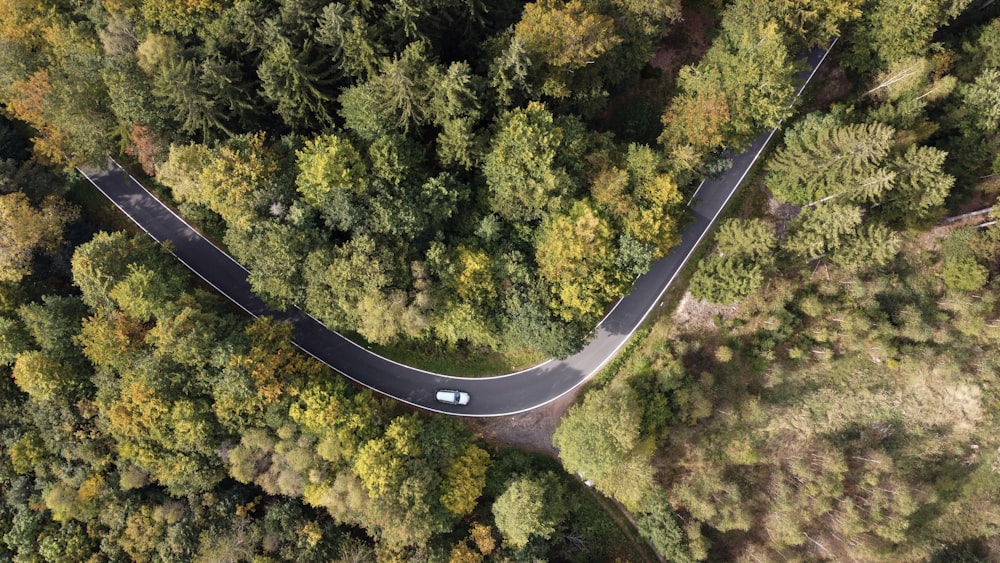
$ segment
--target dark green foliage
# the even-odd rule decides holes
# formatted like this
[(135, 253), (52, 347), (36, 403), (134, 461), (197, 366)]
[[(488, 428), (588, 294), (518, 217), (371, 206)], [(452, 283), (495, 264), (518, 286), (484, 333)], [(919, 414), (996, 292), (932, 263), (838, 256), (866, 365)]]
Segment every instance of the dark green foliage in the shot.
[(139, 67), (134, 57), (127, 57), (113, 61), (103, 69), (101, 75), (107, 88), (110, 101), (110, 108), (121, 124), (130, 125), (134, 123), (154, 126), (157, 129), (163, 129), (167, 120), (165, 115), (157, 108), (156, 99), (150, 89), (147, 77)]
[(742, 221), (738, 220), (728, 220), (721, 225), (716, 236), (717, 247), (715, 253), (705, 258), (700, 264), (691, 281), (690, 290), (694, 297), (720, 304), (728, 304), (746, 297), (762, 285), (774, 262), (776, 238), (770, 226), (759, 220)]
[(226, 234), (225, 241), (229, 250), (235, 258), (252, 271), (249, 280), (255, 292), (264, 297), (280, 308), (301, 304), (304, 285), (302, 273), (302, 265), (309, 247), (309, 241), (306, 234), (292, 226), (278, 221), (260, 223), (248, 230), (229, 229)]
[(638, 517), (638, 530), (653, 546), (660, 555), (673, 562), (682, 563), (693, 561), (688, 549), (686, 538), (675, 513), (667, 500), (658, 496), (654, 502), (650, 503), (646, 512)]
[(566, 515), (566, 507), (563, 503), (564, 496), (558, 479), (553, 472), (536, 475), (528, 474), (515, 479), (509, 483), (506, 489), (497, 499), (493, 506), (493, 514), (499, 530), (504, 537), (505, 543), (518, 548), (523, 548), (534, 537), (548, 540), (561, 524)]
[(158, 100), (180, 125), (180, 131), (204, 141), (217, 138), (223, 135), (233, 133), (229, 122), (227, 109), (220, 100), (213, 97), (212, 93), (204, 83), (195, 61), (188, 59), (182, 59), (168, 62), (155, 78), (152, 91)]
[(293, 45), (290, 40), (275, 33), (266, 46), (263, 60), (257, 70), (264, 98), (275, 104), (277, 115), (289, 126), (296, 130), (322, 128), (333, 123), (332, 114), (327, 108), (332, 99), (333, 85), (337, 77), (324, 53), (316, 50), (311, 42), (307, 41), (301, 46)]
[(769, 164), (768, 188), (782, 201), (803, 205), (836, 194), (848, 192), (845, 197), (855, 201), (877, 201), (883, 191), (889, 188), (894, 173), (882, 174), (876, 169), (890, 152), (894, 130), (881, 123), (841, 126), (834, 115), (812, 114), (787, 131), (785, 138), (785, 147)]
[(849, 49), (846, 61), (852, 66), (863, 71), (871, 71), (886, 67), (908, 56), (921, 55), (930, 47), (934, 31), (946, 24), (972, 3), (967, 0), (934, 0), (923, 3), (917, 8), (903, 0), (883, 0), (875, 2), (865, 2), (861, 10), (862, 16), (849, 30), (846, 39)]

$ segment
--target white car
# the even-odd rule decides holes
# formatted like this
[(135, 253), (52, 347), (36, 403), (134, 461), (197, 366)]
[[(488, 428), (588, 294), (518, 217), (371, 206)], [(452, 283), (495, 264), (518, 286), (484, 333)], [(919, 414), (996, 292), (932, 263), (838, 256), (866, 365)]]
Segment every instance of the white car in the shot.
[(455, 390), (438, 390), (436, 394), (436, 399), (440, 402), (453, 405), (458, 405), (463, 406), (468, 404), (471, 396), (466, 392)]

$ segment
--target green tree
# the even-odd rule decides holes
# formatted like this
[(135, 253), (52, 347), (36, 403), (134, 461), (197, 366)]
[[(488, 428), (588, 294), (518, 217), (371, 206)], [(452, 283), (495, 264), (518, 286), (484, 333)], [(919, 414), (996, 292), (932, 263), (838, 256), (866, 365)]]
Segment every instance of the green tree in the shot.
[(655, 500), (651, 502), (646, 511), (638, 517), (638, 529), (641, 535), (649, 541), (660, 555), (673, 562), (680, 563), (694, 561), (689, 551), (686, 538), (675, 513), (668, 500), (660, 495), (656, 495)]
[(691, 280), (690, 291), (695, 298), (721, 304), (729, 304), (746, 297), (763, 285), (767, 274), (774, 264), (774, 253), (777, 243), (773, 229), (760, 219), (743, 220), (733, 219), (721, 223), (716, 236), (716, 252), (701, 262)]
[(471, 513), (474, 509), (485, 485), (487, 470), (489, 466), (490, 456), (485, 450), (474, 445), (469, 445), (461, 455), (453, 459), (447, 468), (441, 487), (442, 491), (441, 504), (454, 515), (461, 516)]
[(335, 66), (330, 64), (329, 59), (309, 41), (296, 45), (276, 31), (272, 31), (261, 62), (256, 71), (260, 79), (263, 97), (276, 105), (276, 112), (286, 124), (296, 129), (330, 126), (334, 120), (328, 108), (333, 98), (333, 86), (338, 77)]
[(515, 27), (515, 33), (522, 41), (532, 61), (539, 63), (537, 70), (544, 94), (559, 98), (566, 97), (571, 94), (566, 77), (568, 73), (581, 69), (621, 42), (621, 38), (615, 34), (615, 24), (612, 18), (592, 11), (580, 0), (540, 0), (527, 4), (521, 19)]
[(646, 494), (654, 488), (652, 471), (647, 455), (642, 453), (640, 446), (641, 436), (642, 408), (631, 390), (626, 387), (610, 387), (589, 393), (582, 404), (574, 405), (565, 415), (553, 436), (553, 444), (559, 451), (560, 458), (567, 471), (594, 481), (595, 487), (624, 503), (631, 509), (638, 508)]
[(18, 354), (12, 369), (12, 376), (18, 387), (36, 401), (45, 402), (64, 397), (73, 397), (71, 389), (76, 384), (73, 369), (69, 366), (53, 359), (41, 351), (31, 351)]
[(99, 314), (108, 313), (116, 310), (116, 305), (110, 294), (113, 287), (127, 275), (129, 264), (140, 263), (149, 266), (156, 264), (172, 264), (172, 258), (166, 258), (167, 254), (160, 254), (163, 250), (155, 245), (153, 241), (145, 238), (131, 237), (125, 232), (108, 233), (102, 232), (96, 235), (88, 242), (77, 247), (72, 258), (73, 278), (74, 284), (80, 289), (84, 303)]
[(73, 361), (79, 359), (78, 351), (74, 345), (74, 339), (80, 331), (80, 321), (86, 314), (86, 308), (78, 297), (69, 295), (45, 295), (41, 300), (23, 305), (18, 310), (21, 322), (37, 346), (58, 360)]
[(892, 187), (895, 175), (892, 171), (880, 171), (893, 145), (894, 129), (881, 123), (840, 126), (834, 116), (812, 114), (785, 134), (785, 145), (770, 162), (767, 186), (779, 199), (800, 205), (842, 194), (850, 201), (878, 201), (883, 193)]
[(850, 46), (848, 61), (850, 65), (866, 72), (885, 67), (908, 56), (923, 54), (931, 43), (933, 35), (937, 29), (959, 14), (969, 4), (969, 0), (938, 0), (926, 2), (917, 7), (900, 0), (883, 0), (875, 2), (866, 2), (862, 10), (862, 16), (850, 29), (845, 38)]
[(308, 204), (318, 207), (322, 206), (327, 194), (334, 190), (352, 193), (362, 193), (369, 187), (366, 166), (359, 153), (347, 138), (329, 133), (306, 141), (304, 148), (296, 152), (298, 171), (296, 179), (297, 190)]
[(128, 273), (114, 285), (108, 295), (113, 299), (119, 309), (131, 317), (142, 322), (149, 322), (163, 313), (166, 309), (166, 305), (181, 293), (187, 281), (187, 277), (165, 275), (162, 270), (158, 271), (140, 264), (127, 264)]
[(966, 120), (972, 127), (982, 132), (996, 131), (1000, 124), (1000, 74), (1000, 67), (985, 69), (972, 83), (964, 84), (960, 92), (963, 97)]
[(909, 226), (921, 224), (939, 213), (956, 179), (942, 170), (947, 152), (931, 147), (913, 145), (894, 160), (893, 167), (898, 171), (894, 189), (886, 199), (881, 211), (887, 219), (896, 221)]
[(984, 287), (988, 280), (989, 273), (988, 269), (979, 264), (973, 257), (959, 257), (946, 259), (942, 273), (946, 285), (951, 289), (956, 291), (971, 292), (978, 291)]
[(394, 127), (407, 132), (426, 123), (429, 117), (430, 109), (431, 89), (438, 86), (430, 81), (440, 72), (430, 59), (426, 43), (422, 42), (409, 43), (400, 55), (382, 60), (379, 73), (371, 79), (372, 88), (384, 117), (390, 119)]
[(777, 0), (769, 3), (771, 8), (789, 31), (812, 47), (825, 47), (832, 38), (841, 36), (841, 26), (862, 17), (863, 0), (809, 0), (805, 1), (789, 0)]
[(725, 10), (721, 24), (722, 34), (721, 41), (715, 41), (699, 66), (707, 65), (717, 67), (723, 89), (726, 93), (735, 143), (729, 146), (737, 146), (748, 141), (758, 131), (775, 126), (791, 112), (789, 106), (794, 90), (795, 64), (788, 50), (786, 37), (767, 8), (757, 2), (739, 1)]
[(776, 236), (770, 225), (759, 219), (742, 220), (738, 219), (731, 219), (725, 221), (720, 225), (716, 234), (716, 242), (720, 255), (744, 258), (757, 261), (762, 261), (773, 253), (777, 243)]
[(204, 83), (197, 62), (191, 59), (177, 58), (165, 64), (154, 78), (152, 92), (168, 114), (173, 116), (180, 125), (180, 130), (190, 135), (197, 135), (204, 142), (234, 133), (230, 119), (231, 113)]
[(337, 51), (341, 69), (347, 74), (356, 78), (369, 78), (376, 73), (379, 59), (384, 52), (384, 48), (375, 38), (376, 33), (363, 16), (357, 14), (353, 7), (340, 2), (334, 2), (324, 7), (319, 18), (316, 34), (317, 41)]
[(493, 513), (497, 527), (507, 544), (518, 549), (526, 546), (533, 536), (548, 540), (553, 535), (566, 516), (566, 509), (559, 480), (552, 472), (536, 475), (523, 475), (513, 480), (493, 504)]
[(19, 354), (30, 349), (31, 343), (29, 336), (26, 331), (21, 322), (16, 319), (4, 316), (0, 316), (0, 365), (11, 365)]
[(870, 223), (861, 227), (850, 240), (833, 254), (832, 260), (840, 265), (856, 269), (885, 266), (899, 253), (902, 247), (902, 241), (898, 234), (884, 225)]
[(623, 14), (638, 25), (645, 34), (655, 36), (660, 36), (665, 34), (666, 23), (678, 20), (681, 16), (681, 3), (675, 0), (613, 0), (615, 7)]
[(405, 270), (399, 259), (387, 247), (378, 245), (371, 237), (362, 235), (337, 248), (333, 252), (315, 251), (307, 258), (304, 271), (307, 285), (305, 302), (308, 309), (332, 328), (354, 328), (369, 341), (388, 344), (402, 334), (416, 335), (424, 327), (425, 317), (418, 302), (412, 302), (407, 292), (399, 288), (399, 280), (403, 278)]
[(505, 114), (499, 120), (497, 133), (492, 137), (490, 149), (484, 160), (483, 171), (488, 186), (491, 209), (502, 217), (511, 221), (527, 221), (540, 219), (547, 209), (559, 206), (560, 197), (567, 192), (569, 179), (565, 170), (557, 161), (557, 154), (563, 142), (564, 133), (562, 128), (555, 124), (552, 114), (540, 103), (532, 102), (524, 109), (519, 108)]
[(118, 120), (124, 125), (130, 126), (134, 123), (156, 125), (158, 129), (163, 129), (166, 119), (157, 106), (155, 98), (150, 91), (147, 77), (137, 64), (135, 57), (127, 57), (112, 62), (101, 70), (101, 76), (107, 89), (110, 103), (110, 109)]
[(194, 295), (183, 295), (176, 301), (170, 303), (166, 309), (159, 316), (155, 325), (145, 335), (145, 342), (153, 347), (154, 355), (191, 367), (205, 365), (211, 361), (215, 347), (208, 335), (225, 334), (226, 319), (198, 305), (198, 299), (207, 299), (208, 295), (204, 293)]
[(765, 280), (764, 270), (759, 264), (735, 258), (722, 256), (713, 254), (700, 262), (697, 271), (691, 280), (689, 289), (693, 297), (713, 303), (727, 305), (745, 298), (762, 286)]
[(809, 259), (814, 259), (835, 252), (845, 244), (856, 231), (862, 220), (861, 210), (855, 206), (829, 202), (822, 205), (805, 209), (796, 219), (784, 244), (785, 249)]
[(206, 145), (191, 143), (187, 145), (171, 144), (167, 160), (157, 169), (157, 179), (162, 183), (170, 188), (175, 199), (181, 202), (187, 201), (198, 202), (204, 201), (204, 188), (200, 179), (202, 171), (207, 167), (213, 156), (213, 151)]
[(669, 148), (688, 145), (693, 154), (676, 158), (682, 166), (698, 165), (709, 151), (722, 147), (737, 147), (746, 144), (758, 131), (775, 126), (789, 115), (795, 69), (784, 34), (766, 5), (747, 1), (738, 1), (723, 11), (722, 32), (696, 67), (683, 69), (678, 80), (680, 91), (666, 110), (662, 118), (665, 127), (659, 141)]
[(232, 228), (247, 228), (256, 220), (260, 207), (273, 202), (260, 201), (259, 196), (267, 192), (280, 170), (277, 154), (269, 147), (265, 146), (265, 134), (257, 133), (232, 138), (223, 147), (216, 149), (197, 177), (201, 189), (195, 202), (205, 204), (222, 217)]
[(686, 66), (681, 69), (678, 76), (679, 93), (668, 106), (661, 119), (664, 129), (657, 140), (670, 150), (678, 146), (689, 146), (698, 156), (695, 162), (688, 165), (700, 165), (703, 155), (727, 143), (727, 131), (730, 120), (729, 102), (721, 82), (721, 77), (717, 70), (706, 65), (705, 67)]
[(302, 276), (302, 265), (309, 250), (311, 241), (306, 232), (287, 224), (272, 220), (260, 222), (247, 230), (235, 228), (227, 230), (224, 240), (228, 249), (237, 260), (251, 271), (248, 280), (255, 293), (263, 297), (279, 308), (300, 304), (303, 296), (304, 280)]
[(490, 66), (490, 85), (496, 93), (498, 104), (501, 108), (508, 109), (529, 96), (532, 89), (528, 81), (531, 65), (531, 59), (524, 42), (518, 35), (510, 33), (509, 37), (505, 36), (508, 42), (494, 58)]
[(550, 215), (543, 223), (538, 235), (535, 257), (541, 277), (552, 285), (553, 301), (550, 307), (565, 321), (579, 321), (586, 324), (601, 314), (604, 303), (624, 289), (624, 280), (614, 271), (615, 248), (610, 227), (595, 211), (587, 201), (576, 201), (567, 214)]
[(193, 32), (219, 13), (225, 4), (214, 0), (195, 0), (191, 1), (173, 0), (149, 0), (141, 3), (142, 14), (146, 20), (154, 24), (164, 31), (185, 35)]

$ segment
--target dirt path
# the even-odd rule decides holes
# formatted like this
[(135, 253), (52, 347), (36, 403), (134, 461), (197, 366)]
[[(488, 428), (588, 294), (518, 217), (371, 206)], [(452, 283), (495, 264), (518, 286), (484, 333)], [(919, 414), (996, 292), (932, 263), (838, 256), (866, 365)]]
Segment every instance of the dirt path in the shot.
[(562, 416), (574, 402), (582, 387), (578, 387), (565, 395), (543, 407), (517, 415), (479, 419), (467, 419), (466, 423), (470, 429), (491, 443), (537, 452), (556, 458), (556, 451), (552, 444), (552, 436)]

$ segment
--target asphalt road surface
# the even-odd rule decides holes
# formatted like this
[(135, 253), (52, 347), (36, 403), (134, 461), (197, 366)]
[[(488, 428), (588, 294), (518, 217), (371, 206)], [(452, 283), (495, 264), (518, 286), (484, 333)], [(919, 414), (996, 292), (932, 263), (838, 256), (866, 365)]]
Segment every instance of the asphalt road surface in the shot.
[[(299, 311), (281, 312), (270, 309), (253, 293), (247, 280), (248, 272), (232, 258), (203, 237), (110, 159), (106, 170), (80, 169), (82, 173), (121, 210), (158, 242), (172, 241), (174, 255), (201, 278), (253, 316), (269, 316), (294, 323), (293, 338), (298, 347), (352, 380), (400, 401), (435, 412), (474, 417), (502, 416), (527, 411), (549, 403), (584, 383), (612, 359), (656, 306), (664, 293), (721, 213), (775, 133), (776, 129), (760, 136), (746, 152), (733, 158), (733, 166), (718, 179), (702, 182), (689, 205), (694, 219), (683, 232), (680, 244), (664, 258), (654, 263), (650, 271), (637, 279), (628, 295), (621, 299), (595, 329), (592, 339), (577, 353), (565, 359), (548, 361), (520, 372), (485, 378), (464, 378), (441, 375), (406, 366), (377, 355), (327, 328), (317, 320)], [(796, 97), (800, 94), (830, 50), (816, 49), (809, 53)], [(459, 389), (469, 393), (472, 399), (467, 406), (445, 405), (434, 400), (438, 389)]]

